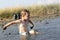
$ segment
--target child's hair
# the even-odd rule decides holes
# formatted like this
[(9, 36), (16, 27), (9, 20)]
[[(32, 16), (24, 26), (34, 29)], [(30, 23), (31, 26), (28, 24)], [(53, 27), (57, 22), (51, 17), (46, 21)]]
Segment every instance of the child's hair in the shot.
[(26, 14), (26, 13), (30, 14), (30, 11), (26, 9), (23, 9), (21, 12), (21, 16), (27, 15)]

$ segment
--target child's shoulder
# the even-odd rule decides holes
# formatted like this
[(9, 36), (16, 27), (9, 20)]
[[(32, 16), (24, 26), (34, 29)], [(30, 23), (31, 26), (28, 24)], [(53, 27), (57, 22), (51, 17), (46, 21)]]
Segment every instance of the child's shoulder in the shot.
[(19, 19), (17, 20), (14, 21), (16, 22), (21, 22), (23, 20)]
[(18, 19), (17, 21), (22, 21), (22, 19)]

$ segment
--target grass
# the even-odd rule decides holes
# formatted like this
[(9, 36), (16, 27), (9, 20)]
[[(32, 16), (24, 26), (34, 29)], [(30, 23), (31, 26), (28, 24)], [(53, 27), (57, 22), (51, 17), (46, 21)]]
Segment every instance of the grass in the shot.
[[(25, 8), (29, 10), (31, 14), (30, 13), (31, 17), (32, 18), (38, 18), (42, 20), (43, 19), (48, 18), (59, 17), (60, 15), (60, 4), (52, 4), (50, 5), (38, 5), (26, 7), (24, 7)], [(13, 7), (15, 8), (10, 8), (0, 9), (0, 19), (2, 20), (7, 19), (11, 19), (15, 13), (18, 13), (24, 8), (22, 7), (15, 7), (17, 8)]]

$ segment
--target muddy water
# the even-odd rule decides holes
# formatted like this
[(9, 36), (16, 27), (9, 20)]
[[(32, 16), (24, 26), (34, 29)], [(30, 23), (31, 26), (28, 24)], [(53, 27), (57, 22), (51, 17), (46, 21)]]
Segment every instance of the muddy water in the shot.
[[(17, 25), (13, 25), (6, 30), (4, 32), (1, 27), (0, 30), (0, 40), (22, 40), (22, 39), (27, 40), (60, 40), (60, 18), (55, 18), (57, 19), (48, 19), (41, 21), (43, 22), (38, 21), (34, 21), (35, 27), (33, 28), (37, 30), (41, 33), (38, 35), (34, 35), (29, 37), (21, 36), (19, 35), (18, 29)], [(21, 39), (20, 37), (21, 37), (23, 38)]]

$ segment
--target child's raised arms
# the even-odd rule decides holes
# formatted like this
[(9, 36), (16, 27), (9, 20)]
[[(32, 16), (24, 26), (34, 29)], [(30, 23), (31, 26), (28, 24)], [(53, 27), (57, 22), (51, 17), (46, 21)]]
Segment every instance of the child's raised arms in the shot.
[(29, 23), (30, 23), (33, 25), (29, 28), (33, 29), (34, 25), (32, 21), (30, 20), (29, 19)]
[(16, 24), (21, 22), (21, 19), (17, 20), (10, 22), (3, 26), (3, 30), (6, 30), (8, 26), (9, 27), (11, 25)]

